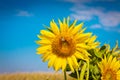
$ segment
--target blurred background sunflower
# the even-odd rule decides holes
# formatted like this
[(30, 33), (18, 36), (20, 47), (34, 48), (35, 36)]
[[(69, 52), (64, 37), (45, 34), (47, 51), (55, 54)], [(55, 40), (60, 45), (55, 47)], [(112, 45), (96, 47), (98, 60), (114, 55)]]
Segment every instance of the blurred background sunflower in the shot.
[(101, 75), (103, 76), (101, 76), (101, 80), (120, 80), (120, 60), (119, 62), (115, 56), (114, 58), (111, 54), (109, 58), (108, 56), (106, 59), (106, 55), (98, 65), (101, 71)]

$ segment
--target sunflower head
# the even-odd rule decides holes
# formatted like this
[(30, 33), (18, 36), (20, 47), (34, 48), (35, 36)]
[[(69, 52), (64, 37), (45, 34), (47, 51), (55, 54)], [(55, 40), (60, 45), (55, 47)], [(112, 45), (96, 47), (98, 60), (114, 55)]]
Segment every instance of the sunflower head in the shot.
[(112, 54), (110, 57), (106, 58), (106, 55), (103, 60), (102, 58), (102, 60), (98, 65), (101, 71), (101, 75), (102, 75), (101, 79), (104, 80), (120, 80), (120, 62), (115, 58), (117, 57), (113, 57)]
[(69, 24), (69, 18), (65, 19), (64, 17), (63, 21), (59, 20), (58, 19), (58, 24), (55, 23), (53, 19), (50, 23), (50, 27), (46, 28), (49, 30), (42, 30), (40, 31), (40, 35), (38, 35), (38, 38), (41, 39), (35, 42), (40, 45), (37, 49), (37, 54), (41, 54), (42, 56), (43, 61), (48, 61), (48, 67), (54, 67), (54, 68), (56, 71), (60, 69), (64, 70), (65, 69), (67, 64), (69, 65), (71, 70), (74, 71), (74, 69), (78, 67), (77, 59), (88, 60), (90, 54), (86, 51), (89, 49), (94, 48), (99, 45), (99, 42), (94, 42), (96, 38), (96, 36), (92, 36), (91, 37), (92, 33), (84, 33), (84, 32), (86, 28), (82, 29), (83, 23), (76, 25), (77, 20), (73, 21), (73, 23), (71, 24)]

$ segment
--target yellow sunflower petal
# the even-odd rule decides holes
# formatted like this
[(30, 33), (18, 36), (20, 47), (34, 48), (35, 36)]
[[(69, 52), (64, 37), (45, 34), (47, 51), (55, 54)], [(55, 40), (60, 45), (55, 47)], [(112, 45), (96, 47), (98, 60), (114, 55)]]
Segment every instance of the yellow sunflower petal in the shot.
[(63, 24), (68, 24), (65, 22), (67, 22), (65, 18), (63, 18)]
[(100, 45), (100, 42), (95, 42), (88, 45), (92, 48), (94, 48)]
[[(119, 64), (120, 64), (118, 60), (113, 66), (113, 67), (117, 69), (120, 68)], [(118, 66), (118, 67), (117, 68), (117, 66)]]
[(113, 57), (111, 55), (108, 60), (108, 65), (110, 65)]
[(42, 46), (38, 48), (37, 49), (37, 53), (40, 54), (44, 53), (50, 50), (51, 49), (51, 45), (46, 45), (48, 46)]
[(74, 72), (73, 63), (73, 62), (69, 56), (67, 59), (69, 65), (72, 72)]
[(87, 49), (89, 49), (89, 46), (85, 45), (87, 44), (79, 43), (81, 44), (77, 44), (76, 47)]
[(36, 36), (40, 39), (41, 39), (41, 36), (39, 35)]
[(54, 21), (54, 20), (50, 22), (50, 27), (51, 25), (52, 30), (55, 34), (59, 34), (59, 32), (60, 34), (59, 29), (57, 25)]
[(68, 29), (68, 27), (66, 23), (66, 20), (64, 18), (63, 23), (59, 20), (58, 21), (60, 25), (60, 28), (61, 34), (65, 33)]
[(71, 58), (73, 62), (74, 66), (73, 64), (74, 68), (78, 68), (78, 65), (76, 57), (73, 55)]
[(49, 39), (46, 37), (41, 35), (37, 35), (37, 36), (40, 40), (43, 39)]
[[(108, 66), (107, 60), (105, 55), (103, 60), (102, 58), (102, 62), (101, 65), (103, 65), (103, 69), (105, 69), (105, 71), (107, 67), (106, 66)], [(106, 64), (107, 65), (105, 65), (105, 64)]]
[(85, 41), (87, 39), (93, 34), (91, 33), (86, 33), (84, 34), (80, 34), (76, 35), (76, 39), (78, 40), (82, 40), (81, 39)]
[(70, 29), (69, 27), (68, 32), (71, 32), (75, 26), (75, 25), (77, 21), (76, 19), (70, 26)]
[(53, 66), (56, 59), (56, 55), (51, 55), (51, 57), (48, 63), (48, 68), (52, 67)]
[(77, 48), (78, 51), (87, 57), (88, 56), (90, 56), (90, 54), (85, 50), (81, 48)]
[(110, 68), (113, 68), (113, 66), (117, 60), (115, 59), (117, 58), (113, 58), (113, 60), (110, 65)]
[(116, 74), (120, 74), (120, 70), (116, 72), (118, 73)]
[(62, 63), (62, 71), (64, 71), (66, 67), (67, 63), (66, 58), (63, 58), (61, 65)]
[(88, 28), (83, 28), (85, 29), (80, 30), (80, 33), (82, 33)]
[(53, 33), (45, 30), (41, 30), (41, 34), (47, 37), (54, 38), (55, 36)]
[(65, 32), (65, 30), (62, 22), (60, 22), (62, 21), (58, 19), (59, 25), (60, 25), (60, 29), (61, 33)]
[(90, 43), (96, 41), (94, 40), (98, 37), (96, 36), (92, 36), (89, 41)]
[(102, 59), (103, 64), (106, 64), (107, 62), (106, 56), (104, 56), (104, 59)]
[(47, 52), (46, 53), (42, 55), (43, 62), (45, 62), (50, 59), (50, 54), (51, 53)]
[(43, 39), (45, 40), (39, 40), (35, 42), (38, 44), (51, 44), (51, 41), (47, 39)]
[(67, 20), (67, 26), (69, 26), (70, 17), (68, 17)]
[(75, 55), (76, 58), (80, 59), (84, 59), (80, 52), (76, 51), (74, 55)]
[(62, 60), (59, 56), (58, 58), (56, 58), (54, 65), (55, 70), (57, 71), (61, 68), (62, 64)]
[(83, 23), (80, 24), (76, 26), (75, 27), (72, 31), (71, 33), (74, 35), (74, 34), (78, 33), (83, 25)]

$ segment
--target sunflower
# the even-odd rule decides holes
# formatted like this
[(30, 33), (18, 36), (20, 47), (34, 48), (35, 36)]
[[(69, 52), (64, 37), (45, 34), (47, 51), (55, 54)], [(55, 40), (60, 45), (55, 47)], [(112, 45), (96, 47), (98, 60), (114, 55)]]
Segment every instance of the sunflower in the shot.
[(41, 54), (42, 55), (41, 58), (43, 59), (43, 63), (44, 62), (48, 61), (48, 68), (51, 67), (53, 67), (57, 72), (61, 68), (63, 72), (65, 69), (67, 64), (69, 65), (71, 70), (74, 71), (74, 69), (78, 67), (77, 59), (88, 60), (90, 55), (87, 51), (87, 49), (94, 48), (100, 44), (97, 42), (94, 43), (96, 36), (91, 37), (92, 33), (84, 33), (84, 32), (86, 28), (82, 29), (83, 23), (76, 25), (77, 20), (73, 21), (73, 22), (69, 27), (69, 18), (64, 18), (63, 21), (62, 21), (58, 19), (58, 21), (59, 25), (57, 25), (53, 19), (50, 23), (50, 27), (47, 27), (47, 30), (42, 30), (40, 31), (40, 35), (38, 35), (38, 38), (41, 39), (35, 42), (40, 45), (37, 49), (37, 54)]
[(98, 65), (101, 71), (101, 76), (102, 74), (101, 80), (120, 80), (120, 62), (116, 59), (118, 58), (114, 57), (111, 55), (107, 60), (106, 57), (103, 59), (102, 60)]

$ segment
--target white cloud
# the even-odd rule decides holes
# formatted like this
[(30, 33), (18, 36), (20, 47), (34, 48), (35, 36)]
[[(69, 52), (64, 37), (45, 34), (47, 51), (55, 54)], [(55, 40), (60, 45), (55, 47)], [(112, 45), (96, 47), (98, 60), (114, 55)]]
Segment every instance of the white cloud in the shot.
[(76, 3), (82, 3), (92, 1), (90, 0), (64, 0), (65, 2)]
[(22, 10), (18, 11), (19, 12), (15, 15), (18, 16), (27, 16), (25, 17), (33, 16), (33, 14), (28, 12), (29, 11), (25, 11)]
[(82, 5), (78, 6), (80, 5), (76, 5), (70, 9), (73, 13), (70, 14), (70, 17), (75, 18), (73, 19), (84, 20), (89, 21), (94, 19), (94, 17), (97, 17), (100, 24), (101, 24), (106, 27), (115, 27), (119, 25), (120, 25), (120, 12), (118, 11), (110, 11), (106, 12), (103, 8), (97, 7), (96, 8), (84, 6), (85, 5), (80, 6)]
[(119, 34), (120, 33), (120, 29), (118, 29)]
[(76, 18), (80, 20), (82, 19), (78, 18), (81, 16), (85, 17), (85, 20), (92, 20), (93, 18), (93, 16), (97, 16), (102, 15), (102, 10), (104, 9), (100, 8), (95, 9), (91, 7), (92, 8), (82, 5), (76, 5), (70, 9), (73, 13), (69, 15), (72, 17), (75, 17), (76, 20)]
[(99, 28), (100, 30), (101, 26), (100, 24), (95, 24), (93, 25), (89, 28), (94, 29), (98, 29)]
[(100, 21), (103, 25), (107, 27), (107, 26), (110, 27), (118, 26), (120, 23), (120, 12), (109, 12), (107, 13), (103, 13), (103, 15), (99, 15)]
[(110, 31), (120, 33), (120, 28), (115, 28), (105, 27), (103, 28), (102, 25), (98, 24), (94, 24), (89, 27), (92, 29), (103, 29), (107, 31), (110, 32)]
[(104, 30), (109, 31), (117, 32), (120, 33), (120, 28), (111, 28), (113, 29), (106, 27), (105, 26)]
[(76, 19), (84, 21), (87, 20), (91, 20), (92, 17), (88, 15), (84, 14), (71, 14), (70, 16), (72, 19)]
[[(83, 21), (95, 21), (94, 24), (89, 28), (94, 29), (101, 29), (99, 28), (109, 31), (115, 31), (120, 33), (120, 10), (112, 10), (113, 8), (110, 10), (107, 5), (105, 5), (101, 6), (103, 5), (99, 3), (104, 2), (107, 4), (108, 2), (109, 4), (118, 3), (118, 1), (116, 0), (64, 0), (64, 2), (68, 2), (73, 3), (74, 6), (70, 8), (71, 13), (72, 12), (69, 16), (73, 19), (77, 19)], [(92, 2), (98, 2), (99, 5), (95, 5), (94, 7), (94, 5), (90, 6), (92, 4), (94, 3)], [(120, 5), (116, 4), (116, 6), (114, 8)], [(85, 4), (89, 4), (90, 2), (90, 5), (89, 6)]]

